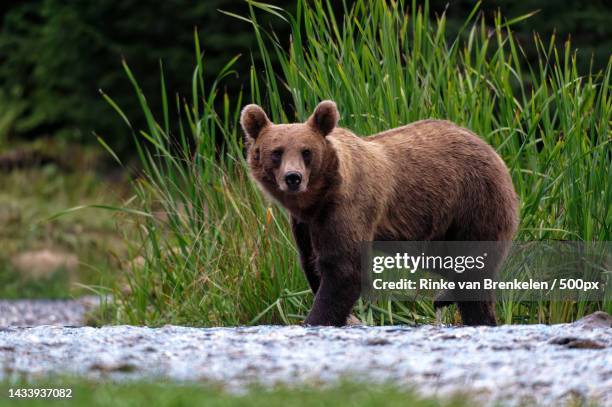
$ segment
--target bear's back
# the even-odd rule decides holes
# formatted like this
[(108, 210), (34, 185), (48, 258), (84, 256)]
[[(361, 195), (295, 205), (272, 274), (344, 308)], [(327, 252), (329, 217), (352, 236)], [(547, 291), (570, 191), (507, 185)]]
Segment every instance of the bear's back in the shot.
[[(423, 120), (366, 137), (360, 138), (345, 133), (339, 134), (334, 144), (348, 162), (342, 173), (354, 175), (352, 185), (376, 185), (376, 200), (385, 200), (386, 214), (380, 218), (380, 234), (397, 239), (422, 240), (449, 238), (444, 234), (455, 221), (464, 224), (478, 223), (481, 231), (483, 222), (499, 228), (499, 222), (504, 223), (503, 229), (513, 233), (516, 226), (517, 199), (507, 167), (492, 147), (472, 132), (449, 121), (439, 120)], [(496, 233), (483, 233), (479, 236), (463, 236), (472, 238), (498, 240)], [(350, 186), (349, 191), (355, 191), (356, 187)]]
[(466, 176), (474, 173), (486, 176), (497, 176), (508, 172), (506, 165), (493, 148), (478, 136), (472, 132), (449, 121), (429, 119), (419, 121), (379, 133), (363, 139), (367, 148), (381, 149), (385, 152), (387, 159), (402, 169), (410, 169), (421, 168), (429, 177), (436, 178), (436, 174), (431, 171), (442, 169), (440, 174), (447, 175)]

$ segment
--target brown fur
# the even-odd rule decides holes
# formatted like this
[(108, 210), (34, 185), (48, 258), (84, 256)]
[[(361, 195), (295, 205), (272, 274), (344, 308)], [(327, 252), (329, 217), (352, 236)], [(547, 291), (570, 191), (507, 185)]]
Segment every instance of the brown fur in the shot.
[[(281, 203), (291, 214), (293, 231), (300, 254), (302, 265), (315, 296), (314, 305), (305, 323), (316, 325), (343, 325), (360, 293), (360, 263), (359, 242), (374, 240), (413, 240), (510, 241), (516, 231), (518, 220), (517, 211), (518, 201), (507, 167), (491, 147), (471, 132), (448, 121), (424, 120), (361, 139), (347, 129), (336, 127), (338, 113), (333, 102), (323, 101), (306, 123), (274, 125), (270, 122), (262, 109), (255, 105), (244, 107), (241, 123), (247, 135), (248, 161), (252, 176), (264, 190)], [(465, 324), (496, 324), (492, 297), (483, 303), (458, 303)], [(299, 191), (289, 193), (283, 177), (290, 171), (298, 172), (303, 176)], [(448, 305), (443, 300), (435, 306)], [(304, 155), (305, 149), (310, 151), (309, 157)]]

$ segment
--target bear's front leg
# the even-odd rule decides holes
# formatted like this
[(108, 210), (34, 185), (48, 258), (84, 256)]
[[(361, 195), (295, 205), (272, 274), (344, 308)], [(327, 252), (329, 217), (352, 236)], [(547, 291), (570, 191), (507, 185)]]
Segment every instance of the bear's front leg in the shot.
[(312, 292), (316, 295), (320, 284), (320, 276), (316, 266), (316, 258), (313, 251), (309, 225), (305, 223), (301, 222), (292, 216), (291, 221), (292, 232), (298, 251), (302, 268)]
[(304, 323), (310, 325), (344, 326), (355, 303), (359, 297), (361, 288), (360, 263), (358, 248), (347, 255), (320, 255), (318, 261), (318, 268), (321, 273), (321, 281), (319, 289), (316, 294), (312, 308)]

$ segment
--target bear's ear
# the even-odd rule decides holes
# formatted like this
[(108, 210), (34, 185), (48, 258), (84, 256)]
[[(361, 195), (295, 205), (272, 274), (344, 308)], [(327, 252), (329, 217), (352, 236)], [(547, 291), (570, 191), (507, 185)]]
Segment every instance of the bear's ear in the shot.
[(312, 114), (307, 123), (325, 137), (336, 127), (339, 119), (339, 115), (335, 102), (328, 100), (326, 100), (319, 103)]
[(255, 104), (249, 104), (243, 108), (241, 113), (240, 122), (243, 129), (246, 135), (251, 138), (256, 139), (262, 130), (271, 123), (263, 109), (259, 106)]

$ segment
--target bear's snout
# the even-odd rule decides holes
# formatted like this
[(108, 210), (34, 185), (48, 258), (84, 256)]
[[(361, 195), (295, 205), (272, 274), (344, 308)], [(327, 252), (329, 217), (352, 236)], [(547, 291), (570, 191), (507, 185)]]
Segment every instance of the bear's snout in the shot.
[(287, 172), (284, 177), (285, 182), (287, 186), (288, 190), (294, 192), (298, 190), (300, 185), (302, 181), (302, 176), (299, 172), (291, 171), (292, 172)]

